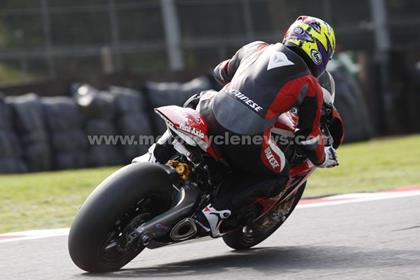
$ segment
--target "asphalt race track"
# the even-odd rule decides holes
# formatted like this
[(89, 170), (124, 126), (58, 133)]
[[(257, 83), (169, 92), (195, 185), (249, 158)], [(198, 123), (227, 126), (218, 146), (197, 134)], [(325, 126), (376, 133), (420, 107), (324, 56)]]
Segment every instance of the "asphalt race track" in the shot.
[(223, 240), (211, 240), (145, 251), (130, 264), (119, 272), (99, 275), (90, 275), (83, 272), (73, 265), (67, 253), (67, 240), (66, 236), (12, 242), (0, 243), (0, 280), (20, 279), (19, 280), (116, 279), (262, 279), (420, 279), (420, 196), (412, 196), (392, 199), (297, 209), (289, 221), (275, 234), (255, 249), (244, 252), (234, 252), (224, 245)]

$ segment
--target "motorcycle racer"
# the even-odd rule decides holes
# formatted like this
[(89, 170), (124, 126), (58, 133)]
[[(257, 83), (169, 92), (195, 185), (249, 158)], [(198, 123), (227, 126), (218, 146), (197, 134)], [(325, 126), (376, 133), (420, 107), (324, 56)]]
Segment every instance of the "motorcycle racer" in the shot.
[[(233, 135), (262, 135), (262, 145), (224, 145), (220, 147), (223, 155), (242, 175), (249, 174), (260, 176), (258, 182), (250, 188), (242, 188), (252, 196), (264, 194), (270, 196), (278, 194), (288, 178), (288, 164), (283, 153), (277, 146), (272, 136), (272, 127), (278, 116), (294, 107), (297, 107), (299, 119), (297, 135), (301, 137), (298, 145), (314, 165), (321, 167), (333, 167), (338, 165), (335, 150), (331, 147), (325, 148), (320, 129), (320, 120), (323, 95), (320, 85), (317, 79), (323, 74), (329, 61), (333, 55), (336, 43), (334, 32), (331, 26), (323, 20), (308, 16), (300, 16), (289, 28), (281, 43), (270, 45), (264, 42), (259, 41), (248, 44), (239, 49), (233, 57), (219, 64), (214, 70), (214, 78), (225, 87), (212, 97), (200, 101), (199, 108), (200, 112), (208, 122), (210, 135), (223, 135), (226, 131)], [(203, 214), (207, 220), (208, 227), (213, 237), (218, 236), (221, 221), (227, 218), (226, 210), (220, 211), (216, 209), (226, 209), (226, 204), (234, 208), (231, 201), (232, 195), (221, 195), (219, 199), (204, 209)], [(245, 181), (252, 181), (248, 177)], [(265, 177), (262, 181), (261, 176)]]

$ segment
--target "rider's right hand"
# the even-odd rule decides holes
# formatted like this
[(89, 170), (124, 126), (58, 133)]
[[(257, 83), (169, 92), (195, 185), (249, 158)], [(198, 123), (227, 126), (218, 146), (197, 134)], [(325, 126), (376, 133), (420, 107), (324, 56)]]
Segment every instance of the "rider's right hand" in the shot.
[(325, 168), (331, 168), (339, 165), (337, 158), (336, 150), (332, 147), (325, 147), (325, 161), (318, 167)]

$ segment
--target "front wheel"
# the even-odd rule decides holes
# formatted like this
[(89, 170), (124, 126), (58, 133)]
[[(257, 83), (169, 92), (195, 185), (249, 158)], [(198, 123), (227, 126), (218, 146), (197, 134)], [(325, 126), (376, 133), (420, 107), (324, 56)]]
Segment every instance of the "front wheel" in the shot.
[(169, 177), (161, 166), (147, 163), (135, 163), (127, 166), (119, 170), (102, 182), (88, 198), (82, 206), (73, 223), (70, 230), (68, 242), (69, 253), (74, 263), (80, 268), (89, 272), (105, 272), (118, 270), (138, 255), (145, 248), (130, 237), (130, 233), (141, 224), (166, 211), (171, 207), (173, 190)]
[(256, 221), (252, 227), (252, 231), (248, 231), (238, 230), (223, 237), (223, 239), (226, 245), (236, 250), (245, 250), (257, 245), (273, 234), (287, 219), (296, 207), (302, 196), (306, 186), (306, 181), (302, 186), (283, 200), (268, 213)]

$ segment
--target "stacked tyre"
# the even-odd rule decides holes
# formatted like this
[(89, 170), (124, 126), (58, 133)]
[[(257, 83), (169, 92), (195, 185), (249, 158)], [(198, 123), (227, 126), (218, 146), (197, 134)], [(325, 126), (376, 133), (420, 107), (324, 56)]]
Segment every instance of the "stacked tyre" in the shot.
[(70, 169), (86, 167), (87, 163), (86, 153), (87, 149), (87, 139), (83, 131), (83, 119), (78, 107), (74, 99), (67, 97), (51, 97), (42, 99), (43, 110), (50, 138), (51, 147), (53, 154), (54, 169)]
[(11, 111), (9, 105), (5, 102), (4, 98), (0, 94), (0, 173), (19, 173), (27, 171), (26, 165), (24, 163), (22, 159), (22, 152), (20, 143), (12, 125), (12, 116)]
[(47, 130), (46, 129), (44, 116), (41, 102), (37, 95), (33, 94), (26, 94), (26, 95), (15, 97), (9, 97), (5, 100), (10, 105), (13, 117), (13, 124), (16, 130), (22, 146), (23, 152), (23, 158), (27, 165), (29, 171), (43, 171), (50, 170), (52, 166), (51, 155)]
[(343, 119), (345, 127), (345, 141), (350, 142), (366, 140), (372, 137), (373, 133), (373, 129), (364, 98), (360, 87), (354, 77), (345, 71), (344, 67), (340, 66), (335, 69), (332, 73), (336, 83), (336, 99), (335, 104)]
[(88, 140), (88, 147), (87, 158), (88, 166), (94, 166), (92, 167), (116, 165), (123, 163), (123, 158), (119, 151), (119, 143), (117, 137), (117, 132), (114, 124), (115, 114), (115, 98), (107, 92), (103, 92), (99, 91), (94, 88), (87, 85), (82, 85), (77, 87), (74, 93), (75, 100), (85, 120), (84, 131)]
[(126, 162), (130, 162), (133, 158), (145, 153), (150, 145), (154, 142), (149, 116), (146, 112), (146, 104), (142, 93), (131, 89), (119, 87), (111, 87), (110, 92), (115, 100), (115, 108), (117, 129), (119, 134), (129, 140), (124, 143), (120, 143), (123, 154)]

